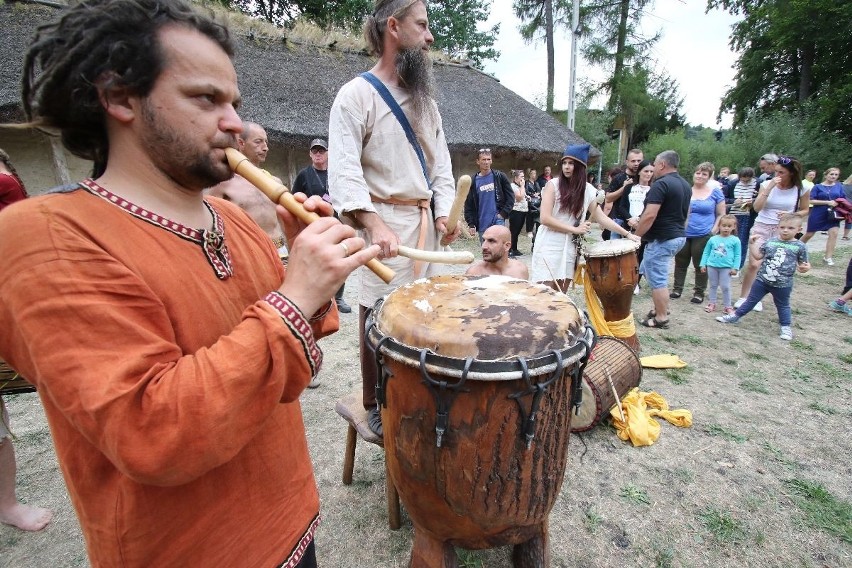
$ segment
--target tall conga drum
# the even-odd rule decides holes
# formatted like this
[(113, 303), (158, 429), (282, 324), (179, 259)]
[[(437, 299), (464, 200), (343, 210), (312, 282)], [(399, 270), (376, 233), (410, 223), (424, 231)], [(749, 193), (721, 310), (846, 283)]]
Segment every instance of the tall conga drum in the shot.
[(377, 303), (366, 324), (367, 341), (375, 351), (381, 372), (376, 394), (381, 406), (388, 471), (413, 522), (415, 533), (410, 566), (418, 568), (457, 567), (453, 546), (476, 549), (514, 544), (515, 567), (549, 565), (547, 529), (549, 513), (559, 493), (565, 470), (573, 404), (579, 402), (582, 370), (595, 343), (595, 333), (569, 297), (543, 286), (505, 277), (438, 276), (402, 286)]
[(611, 329), (614, 335), (625, 342), (638, 352), (640, 348), (632, 316), (632, 302), (634, 290), (639, 281), (637, 250), (641, 244), (627, 239), (618, 239), (593, 243), (585, 249), (586, 269), (591, 279), (592, 287), (600, 300), (607, 323), (616, 323), (629, 330), (619, 334), (617, 329)]

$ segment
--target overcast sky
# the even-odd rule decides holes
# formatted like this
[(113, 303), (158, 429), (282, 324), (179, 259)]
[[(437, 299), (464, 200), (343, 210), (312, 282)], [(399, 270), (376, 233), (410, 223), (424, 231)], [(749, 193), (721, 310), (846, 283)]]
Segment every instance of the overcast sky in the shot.
[[(662, 30), (662, 37), (653, 49), (652, 56), (657, 62), (659, 69), (664, 69), (678, 82), (680, 93), (684, 100), (683, 111), (689, 124), (715, 127), (721, 98), (728, 87), (733, 83), (735, 55), (728, 46), (731, 26), (736, 20), (730, 14), (716, 10), (704, 15), (705, 0), (656, 0), (653, 8), (642, 23), (649, 35), (657, 30)], [(487, 24), (501, 23), (501, 30), (495, 46), (501, 54), (497, 61), (485, 63), (485, 70), (496, 77), (507, 87), (526, 99), (543, 107), (546, 93), (546, 55), (544, 44), (525, 45), (518, 31), (519, 22), (512, 12), (512, 0), (493, 0), (492, 12)], [(570, 41), (565, 30), (557, 30), (555, 64), (555, 108), (563, 109), (567, 108), (570, 74)], [(603, 71), (591, 67), (580, 58), (577, 74), (578, 79), (600, 80), (604, 75)], [(730, 117), (723, 117), (722, 126), (730, 127)]]

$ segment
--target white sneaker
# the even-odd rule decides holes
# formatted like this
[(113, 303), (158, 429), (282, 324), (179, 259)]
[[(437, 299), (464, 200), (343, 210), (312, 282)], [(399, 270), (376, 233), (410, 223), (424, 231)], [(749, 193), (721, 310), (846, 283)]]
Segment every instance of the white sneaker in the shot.
[(757, 312), (762, 312), (763, 310), (763, 306), (762, 301), (758, 301), (756, 305), (754, 306), (753, 310)]
[(793, 334), (791, 326), (781, 326), (780, 331), (780, 336), (779, 334), (780, 339), (784, 340), (789, 341), (793, 339)]
[(641, 290), (641, 288), (639, 284), (637, 284), (634, 289), (633, 295), (639, 295)]
[(835, 264), (832, 257), (825, 257), (824, 260), (825, 264), (829, 266), (834, 266)]
[(716, 321), (723, 323), (738, 323), (740, 318), (734, 313), (729, 313), (731, 314), (727, 314), (720, 316), (715, 317)]
[(739, 308), (745, 302), (745, 298), (740, 298), (735, 302), (734, 307), (735, 308)]

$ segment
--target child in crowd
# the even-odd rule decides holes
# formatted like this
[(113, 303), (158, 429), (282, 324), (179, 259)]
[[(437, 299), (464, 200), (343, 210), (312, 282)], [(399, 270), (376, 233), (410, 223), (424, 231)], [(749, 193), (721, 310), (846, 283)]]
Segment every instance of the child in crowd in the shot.
[[(754, 168), (744, 167), (739, 170), (738, 175), (738, 180), (733, 189), (733, 196), (734, 200), (730, 209), (730, 213), (736, 216), (737, 224), (737, 232), (741, 245), (742, 255), (741, 262), (744, 263), (747, 257), (749, 233), (752, 223), (752, 204), (757, 193), (758, 185), (755, 176)], [(736, 268), (743, 268), (741, 264)]]
[(750, 252), (757, 259), (763, 259), (748, 297), (744, 303), (732, 313), (717, 317), (717, 321), (724, 323), (737, 323), (739, 319), (752, 310), (757, 303), (767, 294), (772, 295), (778, 314), (780, 326), (780, 339), (789, 341), (793, 338), (790, 302), (790, 298), (793, 286), (793, 276), (797, 270), (802, 274), (810, 269), (806, 245), (794, 237), (802, 229), (802, 219), (800, 215), (792, 213), (786, 213), (781, 216), (777, 229), (779, 235), (770, 239), (759, 247), (756, 243), (757, 236), (753, 235), (750, 240), (751, 244)]
[(734, 312), (731, 299), (731, 277), (736, 275), (741, 264), (741, 244), (738, 236), (734, 234), (737, 229), (737, 219), (734, 215), (726, 214), (721, 217), (719, 223), (719, 234), (712, 236), (705, 246), (699, 267), (702, 273), (707, 273), (709, 280), (708, 294), (709, 302), (705, 308), (706, 313), (711, 313), (716, 310), (717, 294), (717, 288), (721, 286), (726, 315)]

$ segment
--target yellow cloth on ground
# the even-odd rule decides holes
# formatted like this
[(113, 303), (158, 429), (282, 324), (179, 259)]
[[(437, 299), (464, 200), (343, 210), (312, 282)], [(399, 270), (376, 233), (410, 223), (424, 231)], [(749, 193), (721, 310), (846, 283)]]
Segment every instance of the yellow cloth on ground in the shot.
[(574, 282), (582, 282), (584, 289), (584, 294), (586, 302), (586, 308), (592, 325), (600, 336), (610, 336), (620, 338), (629, 337), (636, 334), (635, 324), (632, 312), (622, 320), (609, 322), (605, 320), (601, 303), (592, 285), (590, 273), (585, 269), (585, 263), (578, 262), (575, 269)]
[(623, 421), (617, 406), (612, 408), (610, 412), (617, 435), (621, 440), (631, 441), (634, 446), (648, 446), (653, 444), (658, 438), (660, 434), (660, 423), (653, 417), (660, 417), (679, 427), (690, 427), (692, 423), (692, 413), (686, 409), (670, 410), (667, 402), (662, 396), (655, 392), (640, 392), (638, 387), (633, 389), (622, 398), (621, 405), (624, 416)]
[(680, 359), (677, 355), (669, 354), (657, 354), (659, 355), (642, 356), (640, 360), (642, 367), (649, 368), (663, 369), (672, 368), (682, 368), (687, 366), (687, 363)]

